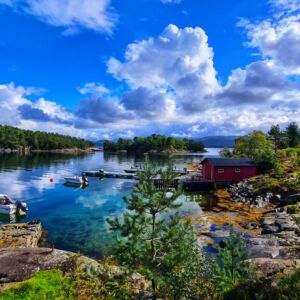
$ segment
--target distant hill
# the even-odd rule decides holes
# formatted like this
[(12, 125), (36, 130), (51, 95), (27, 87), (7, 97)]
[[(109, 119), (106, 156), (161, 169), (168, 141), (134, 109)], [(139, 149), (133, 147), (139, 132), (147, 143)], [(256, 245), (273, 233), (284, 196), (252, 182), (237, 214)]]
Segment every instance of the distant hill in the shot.
[(235, 139), (239, 138), (239, 136), (208, 136), (198, 139), (208, 148), (220, 148), (227, 147), (232, 148), (234, 147)]
[(97, 147), (102, 148), (103, 148), (104, 140), (99, 140), (95, 142), (94, 142)]

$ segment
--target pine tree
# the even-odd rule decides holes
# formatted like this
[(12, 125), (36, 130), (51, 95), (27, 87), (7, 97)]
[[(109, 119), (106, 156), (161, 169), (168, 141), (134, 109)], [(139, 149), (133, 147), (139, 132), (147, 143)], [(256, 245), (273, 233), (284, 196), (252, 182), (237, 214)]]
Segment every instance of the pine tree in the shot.
[(286, 134), (288, 139), (289, 147), (297, 147), (300, 142), (300, 134), (299, 125), (295, 122), (293, 122), (289, 124), (286, 129)]
[(219, 246), (219, 252), (217, 256), (216, 260), (214, 264), (214, 270), (213, 279), (217, 293), (221, 294), (225, 293), (235, 287), (239, 284), (241, 280), (245, 280), (252, 277), (253, 271), (250, 265), (247, 261), (247, 255), (245, 245), (240, 235), (235, 235), (231, 229), (229, 238), (225, 242), (223, 248)]
[[(186, 262), (191, 261), (196, 252), (195, 236), (191, 225), (183, 220), (179, 214), (173, 212), (181, 205), (176, 201), (182, 193), (181, 187), (170, 191), (167, 184), (165, 188), (158, 190), (155, 186), (153, 179), (159, 177), (167, 182), (173, 179), (172, 168), (170, 167), (164, 171), (158, 169), (152, 166), (146, 165), (145, 171), (139, 174), (140, 180), (129, 197), (124, 198), (127, 205), (127, 210), (122, 221), (120, 219), (108, 220), (112, 230), (120, 231), (121, 237), (118, 241), (118, 245), (117, 256), (120, 262), (128, 271), (142, 273), (151, 283), (152, 299), (156, 299), (163, 294), (169, 293), (173, 293), (173, 298), (176, 299), (175, 294), (181, 293), (174, 288), (174, 284), (179, 284), (169, 280), (175, 272), (184, 272), (184, 268), (191, 268)], [(179, 290), (183, 291), (185, 287), (181, 286)]]

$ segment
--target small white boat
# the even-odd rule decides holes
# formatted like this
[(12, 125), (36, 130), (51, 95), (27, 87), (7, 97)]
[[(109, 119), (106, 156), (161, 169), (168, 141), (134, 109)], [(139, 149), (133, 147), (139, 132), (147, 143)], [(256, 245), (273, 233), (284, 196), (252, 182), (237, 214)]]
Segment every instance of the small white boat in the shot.
[(84, 176), (75, 176), (73, 177), (65, 177), (65, 179), (64, 177), (66, 185), (67, 184), (74, 185), (82, 186), (80, 185), (87, 185), (88, 183), (88, 179)]
[(17, 212), (21, 214), (24, 213), (25, 213), (28, 211), (28, 207), (26, 203), (24, 202), (19, 201), (15, 201), (10, 198), (6, 195), (4, 194), (0, 194), (0, 214), (6, 214), (11, 215), (17, 213)]
[(124, 172), (129, 173), (135, 173), (139, 171), (143, 171), (144, 169), (145, 168), (141, 165), (135, 165), (137, 166), (132, 166), (128, 169), (124, 169)]

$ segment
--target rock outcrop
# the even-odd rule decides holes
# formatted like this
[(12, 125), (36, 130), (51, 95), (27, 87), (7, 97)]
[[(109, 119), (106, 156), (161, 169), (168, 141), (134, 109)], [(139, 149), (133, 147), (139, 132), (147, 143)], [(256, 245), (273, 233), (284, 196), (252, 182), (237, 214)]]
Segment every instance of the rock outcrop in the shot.
[(247, 181), (243, 181), (245, 182), (240, 182), (234, 185), (232, 185), (228, 188), (228, 192), (230, 193), (232, 201), (246, 204), (253, 205), (259, 208), (262, 208), (267, 206), (271, 204), (277, 203), (281, 201), (281, 195), (275, 195), (271, 192), (265, 191), (254, 191), (252, 185)]
[(24, 247), (34, 248), (38, 246), (38, 243), (42, 235), (42, 227), (40, 221), (33, 221), (28, 223), (16, 224), (10, 224), (0, 225), (0, 248), (26, 248)]
[(295, 271), (295, 268), (300, 268), (300, 227), (295, 220), (297, 216), (292, 214), (288, 214), (285, 210), (281, 211), (277, 211), (275, 210), (264, 215), (264, 217), (260, 220), (261, 234), (255, 237), (246, 239), (246, 247), (248, 254), (248, 256), (254, 264), (259, 275), (269, 277), (277, 275), (278, 273), (283, 274), (289, 274)]
[(70, 258), (71, 254), (65, 251), (58, 250), (54, 249), (44, 248), (20, 248), (16, 249), (10, 248), (0, 249), (0, 284), (13, 282), (17, 282), (25, 280), (31, 277), (35, 272), (43, 270), (56, 269), (64, 263)]

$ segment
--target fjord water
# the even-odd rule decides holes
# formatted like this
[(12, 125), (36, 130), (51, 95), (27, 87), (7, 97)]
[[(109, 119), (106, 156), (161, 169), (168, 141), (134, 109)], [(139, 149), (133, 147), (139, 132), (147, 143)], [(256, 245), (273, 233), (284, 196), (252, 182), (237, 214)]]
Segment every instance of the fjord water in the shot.
[[(36, 219), (41, 220), (43, 228), (46, 232), (47, 244), (56, 248), (73, 251), (96, 257), (112, 254), (116, 235), (110, 231), (105, 220), (109, 217), (121, 216), (126, 207), (122, 197), (130, 193), (135, 184), (135, 180), (89, 178), (90, 184), (84, 189), (63, 186), (65, 176), (79, 175), (82, 171), (103, 169), (110, 170), (122, 170), (138, 163), (143, 163), (145, 156), (132, 156), (124, 154), (111, 154), (98, 152), (92, 154), (76, 156), (57, 154), (38, 153), (24, 156), (12, 155), (0, 155), (0, 193), (7, 194), (13, 199), (27, 202), (29, 209), (28, 215), (24, 219), (14, 220), (1, 217), (0, 222), (7, 222), (11, 221), (24, 222)], [(199, 214), (202, 210), (197, 203), (185, 201), (185, 196), (181, 199), (184, 204), (181, 209), (184, 214)], [(201, 159), (201, 155), (177, 155), (173, 157), (175, 165), (185, 162), (197, 162)], [(154, 160), (162, 165), (168, 162), (169, 158), (162, 156), (157, 156)], [(53, 177), (53, 182), (49, 181)]]

